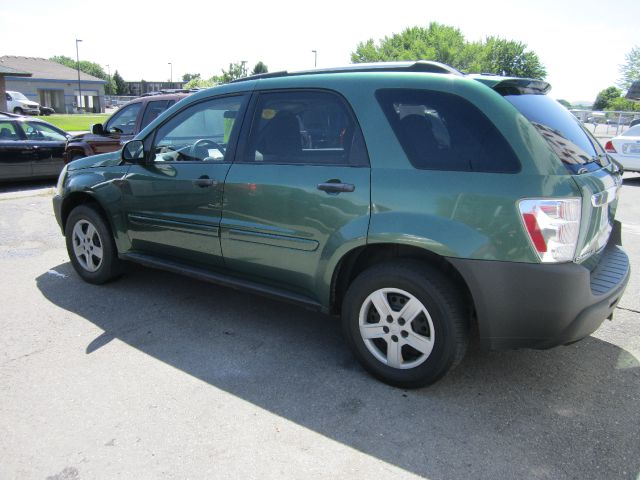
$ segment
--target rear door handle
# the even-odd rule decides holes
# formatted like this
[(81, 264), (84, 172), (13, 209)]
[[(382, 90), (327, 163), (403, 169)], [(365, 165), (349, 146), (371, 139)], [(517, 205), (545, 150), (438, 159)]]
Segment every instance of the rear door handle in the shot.
[(321, 183), (317, 185), (317, 189), (328, 193), (355, 192), (355, 185), (347, 183), (335, 182), (324, 182), (326, 183)]
[(203, 188), (215, 186), (219, 183), (216, 180), (212, 179), (207, 176), (202, 176), (197, 179), (193, 180), (193, 184), (196, 186)]

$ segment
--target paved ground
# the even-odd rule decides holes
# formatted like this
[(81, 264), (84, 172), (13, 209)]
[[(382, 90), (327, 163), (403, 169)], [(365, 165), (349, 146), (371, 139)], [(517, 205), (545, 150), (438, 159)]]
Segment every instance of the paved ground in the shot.
[[(101, 288), (82, 283), (73, 272), (51, 212), (51, 185), (39, 184), (24, 193), (24, 185), (0, 192), (0, 469), (0, 479), (201, 478), (411, 478), (450, 479), (575, 478), (638, 479), (640, 472), (640, 280), (635, 274), (613, 322), (607, 322), (592, 337), (571, 346), (544, 351), (483, 352), (474, 344), (460, 367), (431, 388), (408, 392), (388, 387), (367, 376), (349, 354), (333, 319), (290, 306), (169, 274), (133, 266), (122, 279)], [(623, 239), (635, 265), (640, 265), (640, 177), (626, 176), (619, 217), (625, 224)]]

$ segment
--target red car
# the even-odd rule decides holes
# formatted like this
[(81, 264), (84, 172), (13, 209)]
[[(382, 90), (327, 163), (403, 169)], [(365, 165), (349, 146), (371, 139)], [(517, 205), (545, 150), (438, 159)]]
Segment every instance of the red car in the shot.
[(105, 124), (94, 124), (90, 133), (75, 135), (67, 142), (63, 157), (65, 164), (82, 157), (119, 150), (124, 143), (131, 139), (148, 124), (176, 102), (187, 96), (187, 94), (168, 94), (143, 97), (133, 100), (122, 107), (109, 118)]

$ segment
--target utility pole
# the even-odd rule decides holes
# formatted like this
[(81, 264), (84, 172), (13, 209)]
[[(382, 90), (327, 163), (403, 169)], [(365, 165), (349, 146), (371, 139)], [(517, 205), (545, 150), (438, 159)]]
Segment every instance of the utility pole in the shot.
[(172, 62), (168, 62), (168, 63), (170, 66), (170, 84), (169, 88), (172, 88)]
[(312, 50), (312, 53), (314, 53), (314, 67), (317, 67), (317, 50)]
[(78, 82), (79, 94), (79, 98), (78, 109), (80, 109), (82, 105), (83, 101), (82, 94), (81, 85), (80, 74), (79, 53), (78, 47), (78, 43), (83, 41), (80, 39), (76, 39), (75, 42), (76, 42), (77, 64)]

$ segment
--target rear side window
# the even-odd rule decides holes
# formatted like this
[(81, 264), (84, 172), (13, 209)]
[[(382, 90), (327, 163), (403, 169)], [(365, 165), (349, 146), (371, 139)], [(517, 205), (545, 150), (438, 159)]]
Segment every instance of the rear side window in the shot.
[(264, 163), (318, 165), (342, 165), (361, 166), (368, 165), (368, 157), (360, 129), (344, 100), (336, 94), (322, 91), (289, 91), (259, 94), (249, 138), (248, 146), (243, 157), (244, 162)]
[(478, 108), (459, 96), (447, 93), (424, 90), (394, 89), (386, 89), (377, 91), (376, 96), (396, 136), (408, 158), (415, 168), (432, 170), (467, 171), (507, 173), (514, 173), (520, 170), (519, 161), (508, 143), (492, 123)]
[(145, 127), (167, 109), (169, 105), (169, 101), (165, 100), (160, 100), (158, 101), (152, 101), (148, 102), (147, 106), (142, 119), (141, 130)]
[(0, 121), (0, 141), (13, 141), (22, 140), (13, 122)]

